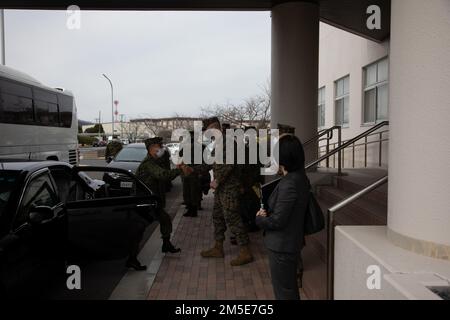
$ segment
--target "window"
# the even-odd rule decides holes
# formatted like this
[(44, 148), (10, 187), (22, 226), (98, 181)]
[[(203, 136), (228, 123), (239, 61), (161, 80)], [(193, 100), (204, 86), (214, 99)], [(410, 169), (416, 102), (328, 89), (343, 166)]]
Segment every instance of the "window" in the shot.
[(34, 178), (28, 185), (24, 192), (24, 195), (20, 207), (19, 212), (15, 220), (14, 224), (15, 228), (20, 226), (27, 221), (29, 216), (30, 210), (37, 206), (44, 206), (53, 207), (58, 204), (57, 196), (54, 189), (49, 176), (47, 172)]
[(363, 123), (374, 123), (378, 121), (387, 120), (388, 118), (388, 60), (387, 58), (370, 65), (364, 68), (364, 91), (363, 98), (364, 96), (363, 109)]
[(335, 125), (348, 126), (349, 124), (349, 87), (350, 75), (336, 81), (335, 82)]
[(0, 122), (9, 123), (30, 123), (34, 121), (34, 117), (32, 99), (32, 93), (31, 88), (24, 85), (20, 85), (10, 81), (0, 80)]
[(59, 114), (58, 110), (57, 97), (55, 94), (43, 91), (44, 90), (34, 89), (34, 104), (36, 112), (36, 120), (39, 124), (51, 126), (59, 126)]
[(318, 94), (318, 128), (322, 128), (325, 127), (325, 87), (323, 87), (319, 89)]
[(73, 98), (70, 96), (62, 95), (62, 94), (58, 96), (59, 109), (60, 113), (60, 119), (62, 126), (70, 128), (72, 124), (73, 103)]

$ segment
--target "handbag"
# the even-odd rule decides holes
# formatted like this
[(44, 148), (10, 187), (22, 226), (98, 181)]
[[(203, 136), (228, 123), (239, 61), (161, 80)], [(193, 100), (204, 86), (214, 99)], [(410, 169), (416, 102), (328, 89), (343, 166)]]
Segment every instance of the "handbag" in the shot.
[(305, 235), (311, 235), (319, 232), (325, 228), (325, 224), (324, 217), (322, 210), (315, 197), (312, 191), (310, 189), (307, 209), (305, 215), (305, 220), (304, 231)]

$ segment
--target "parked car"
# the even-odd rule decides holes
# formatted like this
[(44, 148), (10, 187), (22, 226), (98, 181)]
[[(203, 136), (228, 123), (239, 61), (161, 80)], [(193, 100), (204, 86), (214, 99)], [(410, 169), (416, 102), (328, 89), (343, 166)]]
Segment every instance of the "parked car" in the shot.
[[(107, 166), (109, 168), (117, 168), (121, 169), (126, 170), (132, 173), (136, 173), (137, 169), (146, 156), (147, 155), (147, 151), (144, 143), (135, 143), (124, 146), (122, 149), (114, 158), (112, 157), (108, 160), (109, 162)], [(126, 187), (131, 184), (127, 176), (112, 172), (110, 173), (105, 173), (103, 180), (109, 184), (111, 192), (119, 195), (127, 191)]]
[(102, 140), (97, 140), (93, 142), (92, 146), (95, 147), (105, 147), (107, 144), (107, 142)]
[[(44, 274), (50, 277), (55, 275), (54, 271), (61, 271), (69, 259), (81, 253), (97, 259), (108, 259), (128, 256), (128, 250), (134, 228), (140, 227), (143, 222), (150, 223), (154, 220), (153, 215), (158, 204), (156, 198), (151, 191), (129, 171), (116, 168), (73, 166), (64, 162), (48, 161), (35, 162), (12, 160), (0, 160), (0, 296), (18, 294), (36, 279), (42, 279)], [(101, 179), (103, 175), (112, 173), (126, 176), (129, 182), (126, 195), (114, 196), (109, 192), (110, 185)]]

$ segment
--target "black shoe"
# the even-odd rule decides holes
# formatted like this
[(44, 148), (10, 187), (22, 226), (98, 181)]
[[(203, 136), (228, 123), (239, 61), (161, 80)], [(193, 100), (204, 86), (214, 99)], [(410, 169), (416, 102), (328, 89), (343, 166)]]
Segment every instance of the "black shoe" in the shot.
[(181, 249), (179, 248), (174, 247), (172, 243), (168, 240), (164, 240), (166, 241), (163, 241), (162, 250), (163, 253), (177, 253), (181, 251)]
[(128, 268), (132, 268), (136, 270), (137, 271), (145, 271), (147, 268), (147, 266), (143, 265), (136, 259), (129, 259), (126, 263), (126, 267)]
[(230, 237), (230, 243), (233, 245), (237, 245), (237, 241), (235, 237)]
[(183, 216), (186, 217), (197, 217), (198, 213), (197, 215), (197, 208), (193, 207), (192, 207), (188, 208), (188, 209)]

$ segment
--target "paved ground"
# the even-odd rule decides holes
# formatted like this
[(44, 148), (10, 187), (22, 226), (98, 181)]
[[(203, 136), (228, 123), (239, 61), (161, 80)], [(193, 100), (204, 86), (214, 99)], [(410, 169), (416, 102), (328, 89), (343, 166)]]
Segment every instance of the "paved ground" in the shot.
[[(174, 234), (174, 242), (182, 248), (182, 253), (175, 255), (166, 255), (163, 259), (159, 270), (151, 288), (148, 299), (231, 299), (235, 300), (262, 299), (274, 299), (270, 279), (270, 275), (267, 256), (263, 245), (261, 232), (251, 234), (251, 248), (255, 257), (255, 261), (248, 265), (237, 267), (230, 267), (230, 261), (238, 252), (238, 247), (230, 244), (228, 239), (225, 243), (225, 259), (205, 259), (200, 256), (200, 251), (212, 245), (213, 229), (211, 215), (212, 209), (213, 195), (209, 194), (203, 201), (204, 210), (199, 212), (199, 218), (189, 218), (181, 217), (178, 227)], [(182, 215), (183, 209), (179, 208), (178, 215)], [(302, 300), (307, 297), (301, 292)]]

